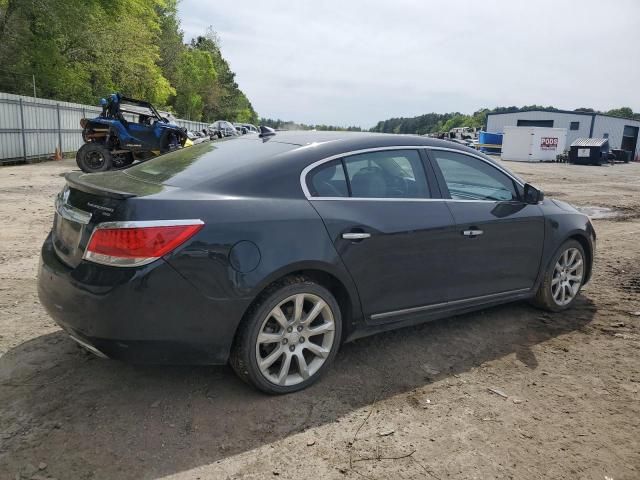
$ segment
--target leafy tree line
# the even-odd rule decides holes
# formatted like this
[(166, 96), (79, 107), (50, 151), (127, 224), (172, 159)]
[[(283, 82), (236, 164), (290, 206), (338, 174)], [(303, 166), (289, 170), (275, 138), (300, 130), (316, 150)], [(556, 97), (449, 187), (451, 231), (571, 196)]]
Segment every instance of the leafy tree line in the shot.
[(278, 119), (264, 118), (259, 118), (259, 124), (276, 129), (287, 130), (309, 130), (332, 131), (363, 131), (361, 127), (355, 126), (351, 126), (345, 127), (332, 125), (318, 124), (314, 125), (301, 123), (297, 123), (293, 121), (287, 121)]
[[(541, 110), (553, 112), (561, 110), (551, 106), (530, 105), (522, 107), (499, 107), (492, 109), (481, 109), (468, 116), (458, 112), (440, 114), (436, 113), (430, 113), (414, 117), (391, 118), (377, 123), (370, 131), (374, 132), (408, 134), (426, 134), (447, 132), (451, 129), (457, 127), (472, 127), (481, 128), (487, 125), (487, 113), (510, 113), (537, 110)], [(575, 112), (602, 113), (609, 115), (640, 120), (640, 113), (635, 113), (628, 106), (603, 112), (599, 112), (590, 108), (579, 108), (574, 110)]]
[(210, 121), (221, 119), (255, 123), (257, 116), (250, 102), (234, 80), (235, 75), (221, 53), (217, 36), (210, 30), (186, 45), (177, 15), (177, 0), (0, 0), (0, 91), (26, 95), (33, 95), (32, 76), (35, 76), (37, 96), (81, 103), (96, 104), (98, 99), (116, 90), (127, 96), (148, 100), (160, 107), (170, 109), (179, 117), (195, 120)]

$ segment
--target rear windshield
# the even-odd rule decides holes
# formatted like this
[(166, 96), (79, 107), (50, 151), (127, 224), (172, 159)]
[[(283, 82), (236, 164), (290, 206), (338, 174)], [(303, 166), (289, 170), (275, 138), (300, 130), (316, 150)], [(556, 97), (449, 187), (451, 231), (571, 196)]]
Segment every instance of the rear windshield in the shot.
[(175, 151), (133, 166), (123, 171), (127, 174), (142, 181), (179, 187), (189, 187), (216, 177), (223, 177), (237, 174), (264, 160), (299, 147), (295, 145), (269, 141), (264, 143), (261, 139), (232, 139), (224, 141), (208, 142)]

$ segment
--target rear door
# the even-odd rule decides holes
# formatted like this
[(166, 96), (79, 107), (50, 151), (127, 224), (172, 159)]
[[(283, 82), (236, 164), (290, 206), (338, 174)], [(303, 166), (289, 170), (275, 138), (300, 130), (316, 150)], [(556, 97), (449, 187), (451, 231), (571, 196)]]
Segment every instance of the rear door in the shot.
[(452, 255), (452, 241), (456, 233), (451, 213), (439, 195), (434, 173), (426, 170), (421, 151), (402, 149), (372, 151), (351, 155), (322, 164), (310, 171), (306, 177), (309, 199), (323, 219), (337, 250), (356, 283), (364, 311), (373, 322), (387, 322), (399, 319), (414, 310), (420, 311), (423, 307), (446, 302)]
[(544, 238), (544, 218), (540, 206), (527, 204), (522, 201), (522, 186), (503, 171), (490, 162), (468, 154), (444, 150), (429, 149), (428, 152), (442, 191), (455, 221), (457, 233), (454, 237), (455, 260), (451, 265), (454, 278), (449, 296), (452, 301), (529, 289), (534, 285), (539, 270)]

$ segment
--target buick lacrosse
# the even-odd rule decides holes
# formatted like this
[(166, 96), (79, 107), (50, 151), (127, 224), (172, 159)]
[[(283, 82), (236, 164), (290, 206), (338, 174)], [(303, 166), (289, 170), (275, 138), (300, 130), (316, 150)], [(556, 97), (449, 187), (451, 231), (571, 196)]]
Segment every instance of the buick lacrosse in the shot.
[(510, 172), (503, 164), (455, 143), (414, 136), (325, 132), (265, 132), (261, 135), (193, 146), (119, 171), (92, 174), (70, 173), (57, 199), (53, 229), (43, 244), (39, 277), (39, 296), (47, 311), (72, 339), (99, 356), (136, 362), (230, 364), (240, 377), (267, 393), (287, 393), (309, 386), (327, 370), (342, 343), (367, 335), (512, 301), (527, 300), (554, 312), (569, 308), (591, 275), (596, 235), (588, 218), (566, 203), (544, 197), (542, 192)]

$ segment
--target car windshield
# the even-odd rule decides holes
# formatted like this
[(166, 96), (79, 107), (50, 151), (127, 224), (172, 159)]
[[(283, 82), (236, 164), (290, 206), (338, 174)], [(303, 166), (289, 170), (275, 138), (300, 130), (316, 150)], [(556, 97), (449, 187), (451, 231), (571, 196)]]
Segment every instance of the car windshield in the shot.
[(143, 115), (151, 117), (156, 118), (156, 116), (152, 109), (148, 107), (140, 105), (128, 103), (123, 101), (120, 105), (120, 111), (124, 113), (131, 113), (139, 115)]

